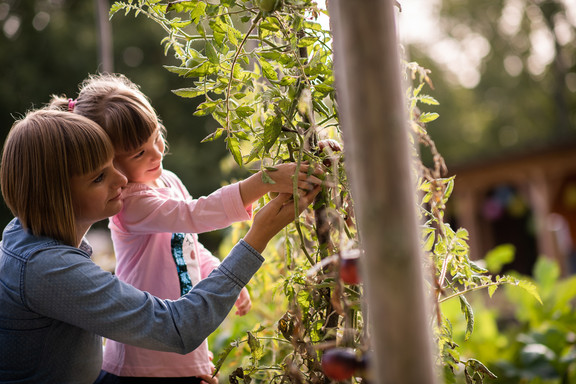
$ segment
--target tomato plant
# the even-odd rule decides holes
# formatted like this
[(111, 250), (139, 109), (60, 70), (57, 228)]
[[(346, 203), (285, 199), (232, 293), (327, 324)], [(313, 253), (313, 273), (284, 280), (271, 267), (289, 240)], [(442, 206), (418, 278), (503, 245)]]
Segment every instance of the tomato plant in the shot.
[[(223, 349), (216, 360), (217, 368), (221, 368), (234, 349), (248, 348), (249, 360), (243, 359), (229, 375), (230, 382), (299, 383), (327, 383), (332, 375), (322, 363), (341, 348), (352, 348), (360, 356), (367, 356), (371, 350), (369, 333), (365, 321), (367, 308), (362, 307), (364, 284), (351, 271), (348, 259), (339, 256), (362, 252), (355, 222), (354, 209), (345, 168), (345, 149), (342, 138), (334, 80), (330, 31), (317, 18), (328, 13), (311, 0), (221, 0), (217, 2), (201, 0), (177, 0), (166, 3), (158, 0), (117, 1), (112, 7), (111, 15), (123, 10), (127, 14), (144, 15), (163, 27), (167, 35), (162, 41), (166, 53), (171, 52), (182, 64), (165, 68), (193, 85), (172, 91), (181, 97), (203, 99), (193, 115), (213, 117), (219, 126), (203, 140), (223, 140), (236, 163), (254, 170), (267, 168), (283, 162), (323, 163), (327, 168), (325, 187), (308, 212), (300, 217), (277, 238), (276, 259), (266, 261), (275, 265), (276, 288), (283, 298), (274, 329), (266, 324), (246, 332), (246, 337), (234, 340)], [(464, 366), (482, 380), (486, 367), (475, 360), (473, 364), (461, 360), (451, 334), (450, 324), (441, 312), (439, 303), (449, 299), (459, 300), (468, 325), (467, 338), (472, 333), (474, 320), (472, 308), (465, 299), (466, 293), (487, 287), (491, 295), (499, 285), (508, 283), (521, 285), (537, 296), (532, 286), (507, 276), (492, 276), (468, 258), (467, 233), (465, 229), (454, 230), (444, 220), (444, 213), (455, 179), (444, 177), (446, 167), (427, 131), (427, 124), (439, 116), (433, 112), (422, 112), (419, 108), (437, 105), (437, 100), (423, 92), (425, 86), (431, 86), (429, 71), (415, 63), (404, 62), (401, 74), (410, 86), (406, 89), (407, 125), (413, 139), (413, 170), (416, 175), (422, 228), (422, 247), (427, 257), (423, 260), (434, 284), (428, 287), (435, 300), (435, 334), (442, 365), (447, 376), (453, 377)], [(423, 166), (417, 149), (420, 145), (432, 152), (434, 163), (431, 167)], [(362, 370), (350, 379), (359, 383), (367, 370)]]

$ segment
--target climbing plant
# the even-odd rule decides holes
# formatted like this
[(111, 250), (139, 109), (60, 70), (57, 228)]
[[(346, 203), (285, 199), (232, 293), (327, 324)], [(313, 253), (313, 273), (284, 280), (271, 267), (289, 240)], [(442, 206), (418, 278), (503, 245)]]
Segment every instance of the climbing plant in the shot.
[[(253, 170), (264, 170), (265, 182), (272, 182), (265, 172), (272, 172), (276, 164), (287, 162), (322, 164), (326, 170), (324, 188), (310, 209), (283, 232), (276, 243), (283, 257), (268, 262), (277, 263), (278, 289), (286, 300), (275, 329), (260, 328), (251, 330), (218, 353), (215, 363), (219, 370), (235, 348), (248, 350), (249, 361), (228, 374), (230, 382), (297, 383), (326, 383), (334, 380), (369, 381), (370, 333), (366, 323), (370, 309), (363, 306), (363, 285), (357, 269), (363, 258), (345, 166), (345, 153), (338, 116), (338, 103), (334, 80), (330, 30), (320, 19), (328, 19), (327, 12), (313, 0), (177, 0), (169, 2), (154, 0), (115, 1), (110, 12), (112, 16), (120, 12), (149, 18), (165, 29), (166, 37), (160, 42), (166, 54), (173, 54), (181, 65), (164, 67), (170, 72), (181, 77), (183, 86), (172, 91), (183, 98), (199, 98), (203, 100), (194, 112), (196, 116), (212, 116), (219, 126), (203, 140), (222, 140), (238, 165)], [(436, 304), (430, 318), (438, 348), (439, 363), (449, 383), (459, 374), (468, 382), (479, 382), (494, 375), (478, 360), (460, 358), (448, 319), (443, 315), (440, 303), (449, 300), (458, 300), (467, 323), (466, 338), (473, 333), (474, 313), (466, 298), (467, 293), (485, 288), (491, 296), (501, 284), (519, 285), (538, 298), (537, 292), (530, 283), (507, 276), (492, 276), (469, 258), (468, 235), (464, 228), (454, 229), (444, 220), (445, 210), (455, 179), (445, 177), (446, 167), (427, 131), (426, 124), (439, 116), (436, 112), (420, 110), (439, 103), (424, 90), (432, 87), (428, 70), (413, 62), (403, 62), (401, 75), (406, 81), (407, 126), (413, 141), (413, 170), (416, 175), (425, 271), (430, 271), (428, 289)], [(430, 151), (434, 160), (432, 166), (425, 166), (418, 155), (421, 150)]]

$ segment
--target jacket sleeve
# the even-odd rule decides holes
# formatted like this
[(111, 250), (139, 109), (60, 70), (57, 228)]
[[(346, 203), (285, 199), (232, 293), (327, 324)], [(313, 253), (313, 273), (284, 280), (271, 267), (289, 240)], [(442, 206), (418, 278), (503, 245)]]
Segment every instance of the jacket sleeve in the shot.
[(233, 306), (239, 293), (263, 262), (262, 256), (241, 239), (219, 266), (206, 278), (200, 282), (187, 294), (176, 300), (162, 300), (121, 281), (111, 274), (102, 270), (89, 259), (88, 255), (75, 248), (64, 249), (58, 248), (41, 250), (29, 260), (25, 273), (26, 305), (32, 310), (47, 317), (64, 322), (120, 342), (144, 348), (185, 354), (193, 350), (220, 325)]
[(200, 233), (224, 228), (236, 221), (249, 220), (253, 216), (251, 207), (244, 207), (239, 190), (239, 184), (235, 183), (221, 188), (209, 195), (198, 199), (186, 198), (167, 198), (159, 192), (152, 189), (148, 189), (133, 193), (125, 198), (123, 210), (112, 219), (122, 230), (135, 234), (145, 234), (161, 232), (175, 232)]

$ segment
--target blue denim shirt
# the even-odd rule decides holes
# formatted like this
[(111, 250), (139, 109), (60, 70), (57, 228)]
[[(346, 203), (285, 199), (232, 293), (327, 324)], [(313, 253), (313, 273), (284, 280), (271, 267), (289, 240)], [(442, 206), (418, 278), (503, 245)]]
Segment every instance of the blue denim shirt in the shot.
[(104, 271), (90, 260), (92, 250), (85, 240), (79, 248), (64, 245), (52, 239), (33, 236), (24, 229), (17, 218), (5, 228), (0, 246), (0, 383), (93, 383), (100, 371), (102, 359), (102, 336), (124, 343), (151, 349), (181, 353), (187, 353), (193, 350), (211, 333), (217, 328), (232, 308), (239, 293), (263, 262), (263, 256), (241, 240), (213, 273), (194, 287), (189, 293), (174, 301), (157, 298), (117, 279), (114, 275)]

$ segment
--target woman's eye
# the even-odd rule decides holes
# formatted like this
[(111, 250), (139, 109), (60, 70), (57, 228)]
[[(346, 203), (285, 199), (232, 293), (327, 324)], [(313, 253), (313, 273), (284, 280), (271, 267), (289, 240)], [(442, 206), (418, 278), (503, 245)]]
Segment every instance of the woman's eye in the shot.
[(101, 173), (99, 176), (94, 179), (94, 183), (99, 183), (103, 181), (104, 177), (104, 173)]

